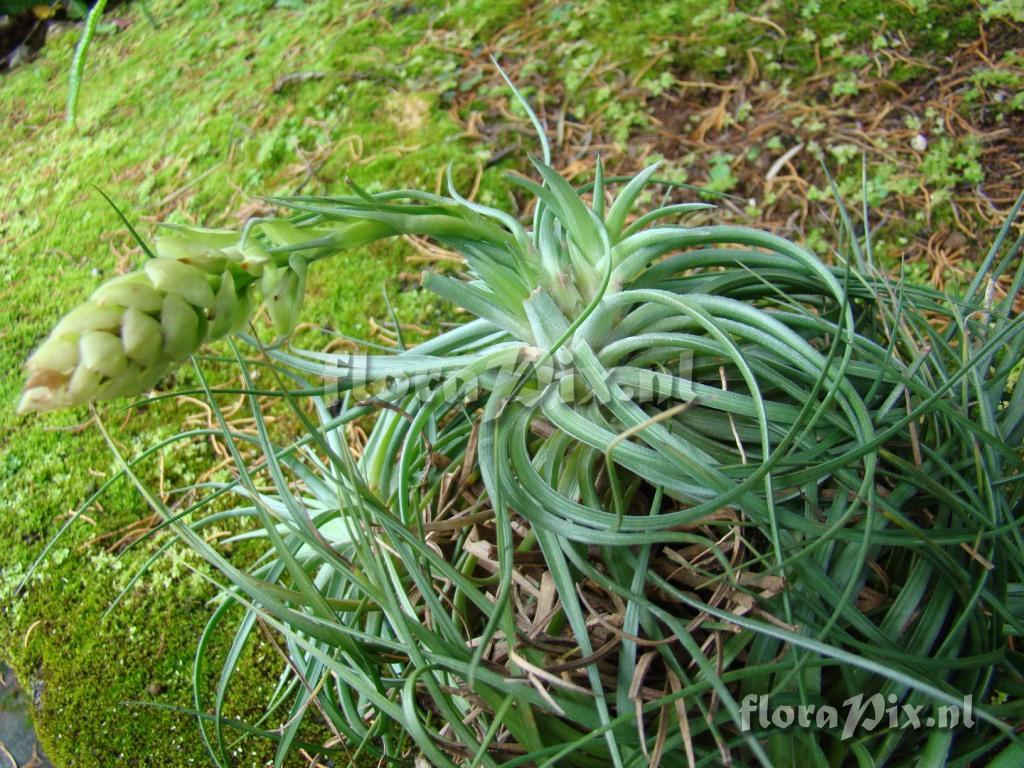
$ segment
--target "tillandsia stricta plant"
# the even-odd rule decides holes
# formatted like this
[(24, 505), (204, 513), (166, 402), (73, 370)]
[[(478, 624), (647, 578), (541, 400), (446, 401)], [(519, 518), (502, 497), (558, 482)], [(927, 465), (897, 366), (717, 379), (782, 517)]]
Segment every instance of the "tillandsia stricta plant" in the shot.
[[(626, 180), (602, 177), (576, 189), (551, 168), (546, 142), (538, 180), (512, 178), (533, 197), (532, 225), (461, 197), (413, 191), (277, 198), (291, 218), (253, 220), (240, 233), (182, 228), (161, 241), (142, 271), (105, 286), (61, 323), (30, 361), (23, 408), (46, 409), (139, 392), (204, 343), (245, 323), (260, 293), (280, 334), (295, 323), (309, 264), (383, 237), (423, 235), (465, 256), (467, 279), (428, 273), (426, 286), (476, 316), (415, 347), (388, 351), (347, 356), (261, 344), (252, 334), (240, 337), (260, 354), (251, 360), (236, 350), (257, 434), (234, 429), (198, 364), (197, 374), (237, 468), (233, 481), (207, 484), (205, 498), (174, 514), (134, 473), (140, 458), (120, 464), (180, 538), (217, 568), (224, 594), (197, 652), (194, 708), (214, 762), (228, 766), (236, 741), (259, 733), (277, 743), (277, 765), (298, 747), (353, 764), (426, 760), (433, 765), (846, 765), (963, 765), (999, 751), (1010, 762), (1024, 753), (1011, 725), (1021, 717), (1022, 664), (1012, 642), (1024, 629), (1020, 601), (1024, 561), (1020, 520), (1024, 388), (1018, 385), (1024, 337), (1014, 302), (1024, 278), (1012, 232), (1019, 200), (965, 295), (956, 299), (884, 278), (848, 223), (833, 267), (787, 239), (746, 227), (669, 224), (703, 205), (682, 202), (639, 214), (637, 205), (656, 168)], [(288, 659), (261, 723), (241, 726), (223, 715), (241, 652), (259, 625), (283, 635)], [(240, 537), (265, 541), (264, 555), (243, 569), (201, 533), (227, 520), (252, 524)], [(304, 433), (290, 445), (273, 442), (258, 398), (273, 395), (291, 405)], [(205, 688), (209, 639), (237, 614), (236, 637), (212, 693)], [(931, 713), (934, 706), (958, 713), (959, 728), (922, 728), (888, 713)], [(785, 729), (774, 708), (803, 706), (814, 727)], [(884, 715), (849, 723), (848, 700), (858, 695)], [(334, 737), (311, 743), (310, 713), (322, 719)], [(268, 369), (280, 386), (256, 389), (251, 367)], [(233, 492), (242, 503), (202, 514), (210, 502)], [(147, 327), (149, 357), (139, 359), (135, 326)], [(246, 443), (260, 449), (255, 464), (242, 455)]]

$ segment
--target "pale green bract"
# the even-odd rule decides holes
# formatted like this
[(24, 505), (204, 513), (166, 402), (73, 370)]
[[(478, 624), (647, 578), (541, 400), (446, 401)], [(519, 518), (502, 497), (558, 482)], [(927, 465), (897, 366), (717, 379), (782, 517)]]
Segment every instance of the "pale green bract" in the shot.
[[(156, 254), (139, 270), (111, 279), (95, 290), (89, 300), (65, 316), (27, 362), (28, 376), (19, 405), (19, 412), (46, 411), (144, 393), (204, 344), (244, 328), (253, 314), (256, 283), (272, 264), (270, 256), (257, 244), (243, 246), (238, 232), (175, 226), (173, 234), (156, 239)], [(302, 294), (294, 290), (277, 301), (287, 307), (287, 321), (276, 325), (282, 334), (291, 329)], [(285, 281), (294, 269), (286, 266), (276, 270)], [(303, 272), (305, 264), (295, 264)]]

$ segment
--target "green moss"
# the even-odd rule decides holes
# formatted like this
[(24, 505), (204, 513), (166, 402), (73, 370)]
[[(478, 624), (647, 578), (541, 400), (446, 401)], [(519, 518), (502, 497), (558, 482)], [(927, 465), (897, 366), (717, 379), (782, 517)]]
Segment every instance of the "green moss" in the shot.
[(915, 51), (936, 51), (944, 53), (952, 50), (958, 41), (971, 36), (976, 32), (978, 10), (976, 4), (963, 0), (938, 3), (925, 0), (910, 0), (906, 2), (891, 2), (887, 0), (864, 0), (842, 3), (784, 0), (781, 4), (780, 14), (799, 18), (821, 38), (840, 33), (849, 44), (856, 45), (873, 42), (879, 38), (880, 30), (901, 31)]

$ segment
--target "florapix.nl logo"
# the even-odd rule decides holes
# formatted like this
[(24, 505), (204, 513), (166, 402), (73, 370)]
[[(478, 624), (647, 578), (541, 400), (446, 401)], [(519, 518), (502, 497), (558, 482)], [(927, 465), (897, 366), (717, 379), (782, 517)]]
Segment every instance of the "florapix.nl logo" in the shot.
[(859, 733), (869, 733), (881, 729), (910, 730), (927, 729), (948, 730), (973, 727), (975, 723), (972, 695), (965, 697), (960, 704), (919, 704), (903, 701), (895, 694), (876, 693), (869, 696), (861, 694), (846, 699), (838, 706), (825, 703), (790, 703), (791, 696), (775, 696), (748, 694), (740, 701), (740, 727), (745, 732), (753, 730), (782, 730), (792, 728), (841, 731), (841, 739), (846, 740)]
[(499, 392), (506, 398), (529, 407), (542, 406), (551, 399), (570, 406), (596, 402), (605, 405), (620, 402), (666, 406), (673, 403), (706, 402), (715, 399), (713, 388), (693, 382), (694, 360), (693, 352), (687, 349), (651, 368), (628, 365), (607, 367), (608, 375), (597, 381), (587, 375), (586, 364), (593, 351), (583, 355), (582, 360), (567, 346), (550, 355), (541, 350), (517, 344), (499, 345), (485, 356), (471, 358), (432, 358), (417, 356), (414, 352), (396, 356), (345, 354), (332, 356), (331, 367), (338, 374), (329, 378), (327, 386), (341, 395), (349, 391), (355, 401), (384, 401), (395, 403), (412, 396), (421, 402), (471, 400), (488, 393)]

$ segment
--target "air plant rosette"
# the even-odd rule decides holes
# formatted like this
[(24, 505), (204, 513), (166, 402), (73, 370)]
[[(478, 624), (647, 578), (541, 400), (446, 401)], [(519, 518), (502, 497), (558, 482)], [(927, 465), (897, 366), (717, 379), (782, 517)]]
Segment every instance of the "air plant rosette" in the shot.
[[(197, 653), (195, 708), (214, 762), (228, 766), (234, 741), (260, 734), (275, 741), (279, 765), (294, 748), (357, 762), (426, 760), (433, 765), (781, 765), (838, 766), (851, 755), (863, 765), (962, 765), (998, 751), (1017, 756), (1022, 663), (1013, 643), (1024, 623), (1019, 601), (1024, 563), (1020, 524), (1024, 388), (1017, 386), (1024, 341), (1013, 303), (1024, 277), (1011, 233), (1019, 202), (964, 296), (955, 298), (884, 277), (846, 220), (833, 266), (785, 238), (743, 226), (670, 224), (708, 205), (681, 202), (639, 214), (638, 202), (657, 168), (628, 179), (603, 179), (575, 188), (550, 167), (546, 146), (538, 180), (511, 178), (533, 198), (532, 225), (459, 196), (410, 191), (276, 198), (291, 218), (253, 220), (240, 232), (177, 227), (139, 271), (106, 284), (59, 325), (31, 359), (22, 408), (41, 410), (142, 393), (206, 342), (245, 328), (262, 296), (279, 337), (297, 321), (309, 266), (340, 251), (401, 234), (426, 237), (466, 258), (466, 277), (427, 273), (425, 286), (475, 317), (411, 348), (344, 355), (262, 344), (253, 332), (240, 334), (255, 359), (235, 347), (257, 435), (233, 428), (199, 367), (195, 368), (237, 467), (233, 481), (210, 485), (207, 498), (174, 514), (118, 459), (178, 537), (214, 565), (224, 592)], [(955, 706), (972, 696), (978, 725), (954, 731), (886, 724), (848, 739), (839, 727), (778, 730), (744, 722), (739, 701), (754, 693), (792, 704), (833, 704), (873, 692), (906, 706)], [(263, 722), (240, 730), (222, 715), (241, 650), (261, 623), (283, 637), (288, 659)], [(271, 393), (292, 406), (303, 433), (289, 445), (271, 439), (250, 369), (258, 364), (282, 384)], [(231, 517), (249, 527), (239, 538), (264, 540), (264, 555), (242, 569), (201, 533)], [(236, 639), (212, 692), (203, 688), (208, 638), (235, 619)], [(335, 734), (328, 742), (308, 742), (314, 716)], [(209, 512), (207, 504), (230, 493), (242, 500), (233, 508)], [(241, 448), (256, 445), (261, 461), (247, 462)]]

